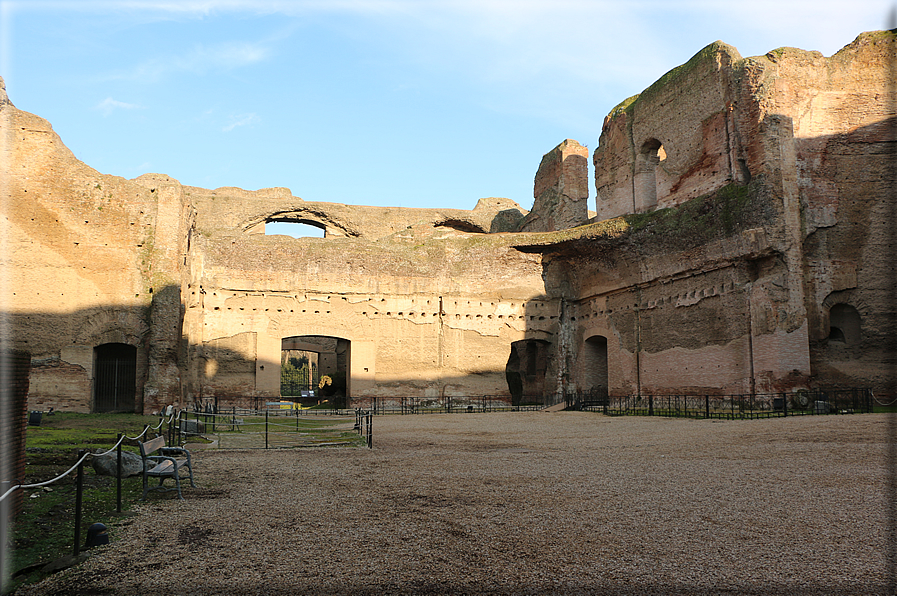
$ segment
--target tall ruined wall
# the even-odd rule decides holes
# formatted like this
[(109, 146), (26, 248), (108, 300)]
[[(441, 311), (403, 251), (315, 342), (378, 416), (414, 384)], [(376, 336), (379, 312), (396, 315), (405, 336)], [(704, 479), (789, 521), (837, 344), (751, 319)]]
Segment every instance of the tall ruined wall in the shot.
[[(306, 335), (338, 337), (350, 341), (349, 393), (354, 397), (370, 395), (434, 395), (508, 394), (505, 370), (511, 343), (527, 336), (528, 301), (545, 294), (540, 256), (513, 250), (509, 236), (465, 233), (430, 222), (405, 228), (399, 233), (373, 240), (358, 237), (294, 238), (233, 232), (247, 227), (224, 225), (200, 212), (192, 251), (191, 278), (185, 321), (190, 345), (188, 391), (191, 396), (249, 394), (263, 396), (278, 396), (282, 338)], [(229, 345), (229, 355), (220, 349)]]
[[(745, 76), (745, 63), (735, 49), (716, 41), (640, 94), (618, 107), (607, 118), (594, 159), (599, 214), (628, 215), (610, 263), (606, 254), (590, 255), (597, 247), (579, 244), (576, 251), (556, 265), (559, 277), (576, 278), (578, 305), (586, 314), (586, 324), (580, 324), (576, 352), (587, 354), (589, 337), (607, 338), (610, 390), (663, 393), (685, 390), (716, 393), (782, 390), (807, 383), (810, 375), (800, 236), (800, 214), (796, 191), (790, 119), (769, 111), (760, 99), (767, 94), (768, 81)], [(578, 260), (596, 264), (589, 274)]]
[(717, 42), (608, 115), (594, 160), (599, 216), (623, 215), (615, 242), (604, 246), (593, 241), (559, 243), (550, 258), (548, 284), (567, 289), (579, 315), (573, 351), (580, 355), (578, 379), (590, 381), (584, 370), (591, 366), (589, 338), (606, 338), (611, 391), (739, 391), (788, 389), (812, 384), (886, 387), (887, 338), (895, 332), (888, 296), (890, 251), (888, 245), (893, 175), (886, 158), (893, 153), (894, 89), (888, 85), (888, 65), (895, 53), (893, 32), (866, 33), (832, 58), (785, 47), (758, 58), (741, 59), (735, 50)]
[[(872, 386), (884, 392), (892, 365), (888, 360), (888, 344), (894, 333), (893, 274), (894, 244), (893, 229), (895, 173), (892, 160), (897, 150), (895, 134), (895, 32), (867, 32), (830, 58), (793, 48), (781, 48), (753, 60), (751, 75), (766, 91), (760, 102), (764, 111), (785, 115), (792, 123), (795, 168), (794, 193), (799, 196), (802, 218), (801, 236), (810, 345), (814, 376), (821, 382), (851, 386)], [(846, 328), (856, 325), (854, 334)]]
[(520, 232), (546, 232), (566, 229), (586, 224), (589, 218), (588, 207), (588, 149), (572, 139), (567, 139), (542, 157), (534, 182), (534, 206), (521, 225)]
[(45, 409), (49, 407), (89, 411), (92, 405), (95, 346), (110, 343), (128, 344), (137, 348), (136, 409), (153, 406), (142, 402), (142, 388), (146, 382), (163, 390), (158, 400), (170, 403), (178, 398), (177, 375), (153, 370), (148, 353), (161, 348), (161, 339), (151, 343), (151, 337), (163, 328), (153, 322), (164, 320), (174, 325), (174, 337), (164, 337), (167, 352), (176, 351), (178, 339), (179, 283), (177, 260), (181, 254), (182, 204), (179, 196), (116, 177), (100, 174), (76, 159), (45, 120), (17, 109), (8, 101), (4, 89), (0, 98), (0, 125), (3, 139), (2, 180), (3, 235), (7, 244), (0, 263), (6, 276), (2, 308), (11, 315), (12, 345), (33, 354), (29, 407)]
[(712, 192), (729, 183), (745, 184), (747, 180), (739, 134), (732, 113), (738, 82), (733, 67), (741, 58), (736, 49), (721, 42), (715, 42), (702, 50), (687, 63), (672, 70), (639, 95), (629, 98), (614, 109), (606, 119), (593, 158), (595, 168), (596, 208), (599, 220), (661, 207), (672, 207), (692, 198)]

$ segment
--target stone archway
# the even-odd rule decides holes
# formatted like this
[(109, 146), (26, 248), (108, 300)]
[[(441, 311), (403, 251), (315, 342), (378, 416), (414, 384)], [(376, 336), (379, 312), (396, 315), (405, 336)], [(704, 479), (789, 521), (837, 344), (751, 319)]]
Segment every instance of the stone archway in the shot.
[(606, 337), (599, 335), (594, 335), (585, 340), (581, 357), (581, 388), (598, 397), (606, 397), (608, 392), (609, 380), (608, 355), (608, 342)]
[(505, 369), (509, 390), (512, 396), (512, 404), (517, 405), (524, 403), (543, 403), (546, 391), (546, 372), (549, 368), (551, 343), (543, 340), (529, 339), (517, 341), (511, 344), (511, 352)]
[[(318, 335), (300, 335), (281, 338), (281, 396), (304, 403), (334, 399), (343, 404), (349, 395), (348, 384), (350, 365), (350, 341), (344, 338)], [(320, 381), (325, 376), (331, 381), (322, 385)]]
[(657, 169), (660, 163), (666, 156), (662, 144), (659, 140), (652, 138), (644, 142), (636, 158), (635, 170), (633, 183), (634, 199), (634, 208), (636, 212), (646, 211), (656, 206), (658, 201), (657, 180)]

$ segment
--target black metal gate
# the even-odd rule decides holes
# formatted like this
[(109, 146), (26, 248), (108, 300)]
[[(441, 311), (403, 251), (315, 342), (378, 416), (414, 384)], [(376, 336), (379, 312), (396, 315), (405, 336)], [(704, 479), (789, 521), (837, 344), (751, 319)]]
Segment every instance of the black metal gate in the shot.
[(95, 348), (94, 403), (94, 412), (135, 412), (136, 376), (136, 363), (137, 351), (136, 347), (125, 344), (115, 343), (101, 345)]
[(300, 357), (284, 357), (281, 367), (281, 396), (295, 398), (294, 402), (302, 398), (310, 399), (316, 397), (319, 380), (319, 374), (317, 362), (311, 360), (306, 356)]

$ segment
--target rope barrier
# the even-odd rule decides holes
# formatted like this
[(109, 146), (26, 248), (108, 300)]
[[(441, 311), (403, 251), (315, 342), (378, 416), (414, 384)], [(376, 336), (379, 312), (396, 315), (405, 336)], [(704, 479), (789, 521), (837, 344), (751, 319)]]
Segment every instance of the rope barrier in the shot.
[(73, 472), (78, 466), (92, 454), (86, 453), (66, 472), (50, 480), (40, 483), (25, 485), (17, 485), (11, 488), (0, 497), (0, 501), (4, 500), (9, 495), (14, 491), (18, 489), (22, 489), (39, 488), (51, 484)]
[(91, 453), (87, 454), (94, 457), (98, 457), (106, 455), (117, 449), (118, 446), (122, 443), (125, 438), (123, 435), (114, 446), (107, 451), (100, 453)]
[[(16, 490), (21, 489), (39, 488), (53, 483), (63, 478), (71, 473), (84, 461), (89, 457), (99, 457), (115, 451), (118, 447), (126, 438), (130, 440), (137, 440), (143, 437), (151, 428), (146, 426), (141, 434), (135, 437), (130, 437), (122, 436), (114, 446), (107, 451), (100, 453), (85, 453), (69, 470), (58, 476), (50, 480), (40, 483), (25, 485), (16, 485), (7, 490), (0, 498), (0, 503)], [(164, 417), (153, 430), (158, 430), (166, 421)], [(167, 421), (171, 425), (175, 417), (173, 412)]]
[(889, 403), (885, 403), (881, 401), (876, 397), (872, 391), (870, 391), (870, 395), (871, 395), (873, 400), (879, 405), (884, 407), (888, 407), (897, 404), (897, 398), (896, 398), (892, 401)]

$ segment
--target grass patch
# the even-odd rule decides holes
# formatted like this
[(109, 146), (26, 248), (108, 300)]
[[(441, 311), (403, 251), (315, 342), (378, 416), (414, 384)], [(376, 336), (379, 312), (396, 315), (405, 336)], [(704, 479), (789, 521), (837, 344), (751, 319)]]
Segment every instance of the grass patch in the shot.
[[(14, 520), (12, 531), (13, 548), (10, 557), (12, 576), (8, 589), (13, 590), (24, 584), (38, 581), (47, 575), (42, 569), (43, 565), (73, 553), (76, 489), (76, 471), (47, 487), (23, 490), (23, 510)], [(32, 484), (47, 481), (70, 469), (77, 462), (79, 449), (110, 449), (116, 442), (119, 431), (132, 437), (140, 434), (147, 423), (155, 428), (159, 421), (156, 417), (131, 414), (91, 414), (58, 413), (42, 417), (41, 426), (28, 426), (26, 438), (26, 463), (25, 484)], [(107, 525), (112, 540), (116, 531), (129, 523), (129, 518), (117, 516), (117, 493), (115, 477), (97, 476), (87, 461), (84, 468), (81, 539), (82, 549), (89, 525), (99, 522)], [(122, 508), (125, 512), (142, 495), (142, 481), (140, 476), (122, 479)]]

